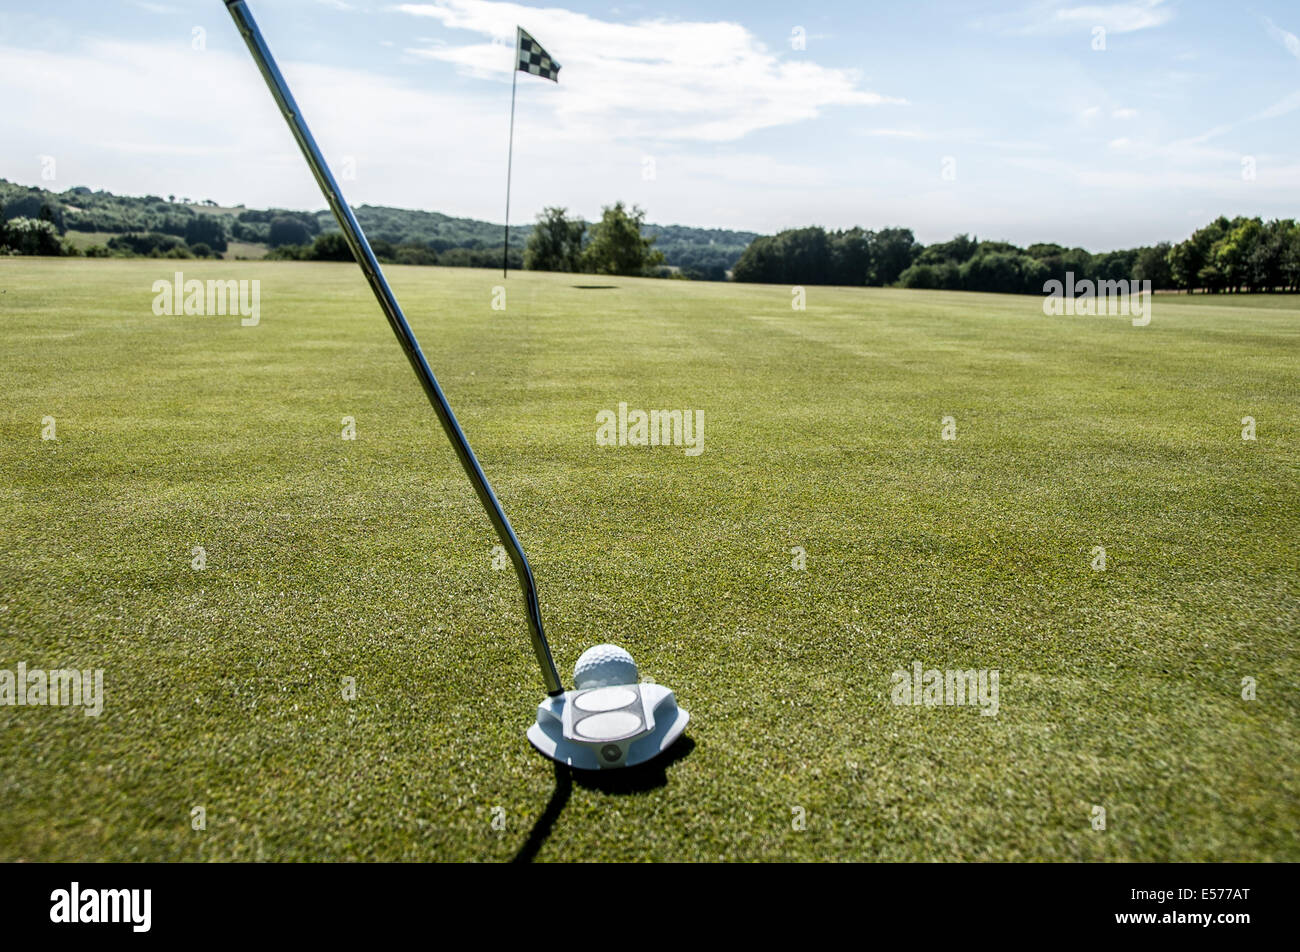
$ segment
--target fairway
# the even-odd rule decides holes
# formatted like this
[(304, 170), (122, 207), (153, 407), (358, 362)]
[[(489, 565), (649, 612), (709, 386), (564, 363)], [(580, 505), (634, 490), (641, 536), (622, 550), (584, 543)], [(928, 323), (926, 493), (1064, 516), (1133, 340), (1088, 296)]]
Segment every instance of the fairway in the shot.
[[(1293, 295), (1157, 296), (1148, 327), (1121, 317), (1044, 317), (1041, 297), (810, 286), (801, 312), (786, 287), (397, 266), (385, 272), (532, 561), (555, 658), (566, 680), (580, 651), (597, 641), (620, 644), (692, 714), (686, 737), (650, 775), (575, 775), (570, 786), (524, 739), (543, 691), (514, 574), (493, 568), (495, 536), (355, 264), (0, 258), (0, 667), (104, 669), (103, 714), (72, 708), (0, 706), (0, 860), (1273, 860), (1300, 861), (1300, 670), (1294, 646), (1300, 615), (1300, 303)], [(154, 315), (152, 284), (179, 269), (189, 278), (260, 280), (260, 318)], [(597, 413), (627, 407), (702, 412), (704, 447), (596, 445)], [(998, 708), (893, 704), (891, 676), (922, 668), (998, 671)]]

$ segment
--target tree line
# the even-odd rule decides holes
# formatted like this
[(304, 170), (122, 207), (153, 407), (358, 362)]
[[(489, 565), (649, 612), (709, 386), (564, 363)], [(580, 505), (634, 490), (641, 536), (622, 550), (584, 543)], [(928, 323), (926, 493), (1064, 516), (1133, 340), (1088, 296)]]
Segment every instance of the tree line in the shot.
[(537, 216), (537, 221), (528, 239), (523, 256), (524, 269), (531, 270), (590, 273), (627, 276), (652, 275), (664, 264), (664, 254), (653, 246), (658, 238), (643, 234), (645, 211), (636, 206), (629, 209), (620, 201), (603, 208), (601, 220), (589, 226), (581, 217), (569, 217), (565, 207), (549, 207)]
[[(305, 211), (281, 208), (224, 208), (207, 199), (198, 203), (174, 196), (123, 196), (78, 186), (58, 193), (37, 187), (19, 185), (0, 179), (0, 223), (20, 219), (49, 223), (53, 235), (45, 226), (17, 225), (8, 230), (14, 240), (0, 246), (10, 253), (71, 254), (181, 258), (217, 256), (232, 257), (268, 257), (286, 260), (337, 260), (338, 244), (323, 237), (338, 230), (329, 210)], [(499, 224), (419, 210), (362, 205), (353, 209), (380, 260), (386, 263), (481, 267), (500, 267), (504, 237)], [(758, 236), (753, 233), (645, 223), (643, 214), (637, 222), (644, 238), (654, 239), (663, 261), (647, 252), (648, 273), (723, 281), (747, 244)], [(511, 268), (522, 268), (525, 247), (534, 226), (523, 223), (510, 230), (509, 261)], [(598, 228), (583, 223), (584, 235), (594, 237)], [(619, 228), (611, 225), (607, 232), (612, 236)], [(592, 255), (599, 255), (607, 240)]]
[[(511, 268), (787, 284), (894, 285), (913, 288), (1043, 294), (1043, 284), (1072, 272), (1077, 280), (1150, 280), (1153, 288), (1212, 292), (1300, 290), (1300, 227), (1293, 219), (1217, 218), (1181, 242), (1098, 253), (1048, 242), (1022, 246), (959, 235), (950, 241), (924, 246), (908, 228), (827, 230), (813, 225), (764, 237), (753, 233), (646, 224), (644, 210), (618, 202), (603, 209), (600, 221), (589, 223), (559, 207), (546, 207), (534, 224), (512, 229), (508, 260)], [(76, 187), (60, 193), (0, 181), (0, 254), (127, 256), (186, 258), (246, 253), (241, 243), (268, 248), (267, 258), (286, 260), (350, 260), (350, 253), (328, 211), (221, 208), (208, 199), (200, 204), (155, 196), (131, 197)], [(503, 250), (499, 225), (432, 212), (361, 205), (354, 210), (382, 263), (498, 268)], [(68, 235), (75, 231), (107, 234), (104, 242), (81, 249)]]
[[(502, 265), (501, 247), (491, 248), (466, 248), (454, 247), (438, 252), (418, 243), (395, 244), (385, 239), (377, 238), (369, 241), (377, 260), (384, 264), (431, 265), (459, 267), (498, 268)], [(308, 243), (282, 243), (272, 248), (265, 256), (265, 260), (353, 261), (352, 252), (341, 232), (335, 230), (322, 233)], [(523, 252), (513, 246), (510, 250), (509, 266), (519, 270), (523, 265)]]
[(816, 284), (898, 286), (909, 288), (1041, 294), (1046, 282), (1073, 273), (1076, 280), (1149, 280), (1153, 289), (1218, 292), (1300, 290), (1300, 227), (1293, 219), (1227, 218), (1221, 216), (1183, 241), (1094, 254), (1052, 243), (1035, 243), (1024, 248), (1002, 241), (981, 241), (963, 234), (947, 242), (923, 246), (908, 228), (893, 227), (872, 231), (859, 228), (831, 231), (814, 226), (756, 238), (743, 252), (731, 273), (735, 281), (804, 285)]

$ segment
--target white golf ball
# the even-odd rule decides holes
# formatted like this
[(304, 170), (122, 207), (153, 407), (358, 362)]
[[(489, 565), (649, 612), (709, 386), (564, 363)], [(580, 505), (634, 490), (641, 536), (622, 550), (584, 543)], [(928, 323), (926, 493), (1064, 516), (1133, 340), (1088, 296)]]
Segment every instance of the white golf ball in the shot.
[(611, 644), (600, 644), (587, 649), (579, 658), (574, 669), (573, 677), (576, 688), (580, 690), (617, 685), (636, 684), (639, 680), (639, 673), (633, 658), (626, 650)]

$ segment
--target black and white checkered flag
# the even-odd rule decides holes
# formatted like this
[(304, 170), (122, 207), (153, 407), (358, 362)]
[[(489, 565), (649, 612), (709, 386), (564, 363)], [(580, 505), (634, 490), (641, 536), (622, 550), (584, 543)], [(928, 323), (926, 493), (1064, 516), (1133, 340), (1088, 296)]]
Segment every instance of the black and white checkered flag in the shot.
[(523, 72), (549, 80), (558, 84), (558, 74), (561, 67), (529, 33), (517, 25), (516, 65), (512, 73), (510, 133), (507, 164), (506, 216), (503, 246), (503, 278), (508, 271), (510, 255), (509, 228), (510, 193), (510, 181), (512, 164), (515, 102), (518, 72)]
[(518, 57), (517, 70), (532, 74), (558, 83), (558, 73), (561, 67), (550, 56), (534, 38), (520, 27), (517, 27), (518, 33), (517, 43)]

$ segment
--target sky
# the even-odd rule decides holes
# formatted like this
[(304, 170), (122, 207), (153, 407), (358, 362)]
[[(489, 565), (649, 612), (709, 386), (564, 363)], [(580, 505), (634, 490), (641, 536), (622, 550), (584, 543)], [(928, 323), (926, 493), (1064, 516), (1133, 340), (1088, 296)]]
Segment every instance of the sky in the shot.
[[(592, 220), (615, 199), (640, 204), (652, 222), (770, 232), (815, 223), (829, 228), (907, 226), (926, 244), (962, 233), (1021, 244), (1054, 241), (1095, 251), (1180, 239), (1218, 214), (1300, 218), (1300, 7), (1288, 2), (1057, 2), (789, 2), (521, 3), (468, 0), (395, 3), (366, 0), (249, 0), (249, 4), (349, 202), (416, 208), (500, 222), (503, 216), (515, 25), (523, 25), (562, 66), (558, 85), (520, 73), (517, 91), (511, 220), (528, 222), (546, 205), (561, 205)], [(323, 200), (220, 0), (67, 0), (59, 3), (0, 1), (0, 178), (58, 190), (76, 186), (261, 207), (324, 208)]]

